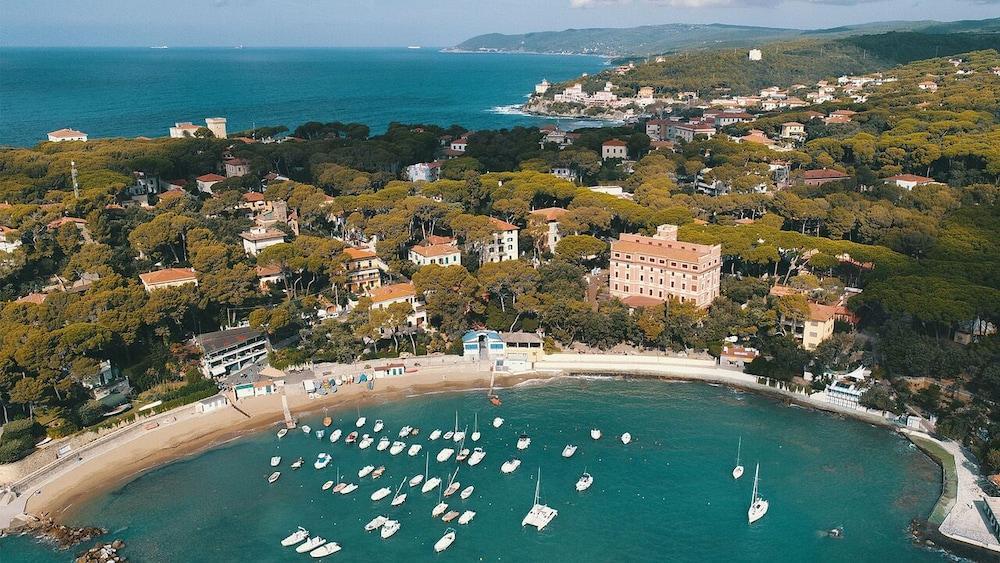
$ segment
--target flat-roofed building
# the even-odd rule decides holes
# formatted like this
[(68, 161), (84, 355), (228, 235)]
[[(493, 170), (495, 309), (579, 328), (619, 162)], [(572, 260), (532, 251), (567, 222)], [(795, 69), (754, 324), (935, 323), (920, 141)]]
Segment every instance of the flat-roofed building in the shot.
[(197, 275), (194, 269), (190, 268), (167, 268), (151, 272), (140, 274), (140, 279), (146, 291), (151, 292), (158, 289), (162, 289), (170, 287), (177, 287), (189, 284), (198, 285)]
[(265, 358), (268, 352), (269, 346), (266, 336), (263, 332), (249, 327), (237, 328), (202, 334), (195, 337), (195, 342), (202, 351), (202, 368), (207, 377), (216, 377), (238, 371)]
[(280, 230), (262, 227), (252, 227), (250, 230), (240, 233), (242, 239), (245, 252), (249, 255), (256, 256), (259, 252), (268, 247), (284, 242), (285, 233)]
[(682, 302), (693, 302), (699, 307), (708, 307), (719, 294), (721, 265), (721, 245), (709, 245), (677, 241), (677, 227), (673, 225), (660, 225), (654, 237), (635, 234), (621, 234), (619, 240), (612, 242), (611, 251), (609, 284), (610, 294), (625, 301), (632, 297), (650, 298), (662, 302), (672, 297)]

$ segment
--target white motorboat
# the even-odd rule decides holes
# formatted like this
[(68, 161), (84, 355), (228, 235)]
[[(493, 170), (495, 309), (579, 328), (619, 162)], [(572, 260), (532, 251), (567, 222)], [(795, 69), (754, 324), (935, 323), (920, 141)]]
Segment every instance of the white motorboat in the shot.
[(285, 538), (281, 542), (282, 547), (289, 547), (297, 544), (305, 540), (309, 535), (309, 531), (301, 527), (300, 526), (297, 530)]
[(577, 446), (571, 444), (566, 446), (562, 452), (562, 458), (570, 458), (575, 454), (577, 450)]
[(475, 488), (471, 485), (469, 485), (469, 486), (462, 490), (460, 494), (460, 498), (464, 500), (468, 499), (473, 493)]
[(476, 513), (475, 511), (467, 510), (459, 517), (458, 522), (459, 524), (464, 525), (468, 524), (475, 517)]
[(454, 453), (454, 450), (446, 447), (442, 449), (436, 457), (438, 462), (444, 462), (451, 458)]
[(763, 517), (767, 512), (769, 508), (769, 502), (760, 496), (758, 487), (759, 475), (759, 462), (755, 469), (755, 476), (751, 503), (748, 512), (748, 523), (752, 524)]
[(400, 526), (400, 522), (397, 520), (387, 520), (383, 526), (380, 532), (382, 539), (387, 539), (393, 535), (399, 530)]
[(337, 542), (329, 542), (313, 550), (309, 553), (312, 558), (321, 558), (326, 557), (340, 551), (342, 548)]
[(399, 494), (405, 484), (405, 480), (401, 482), (399, 487), (391, 502), (391, 506), (398, 506), (402, 504), (406, 501), (407, 494), (405, 493)]
[(414, 487), (421, 484), (424, 479), (424, 474), (417, 474), (409, 480), (409, 486)]
[(374, 518), (368, 523), (366, 524), (364, 528), (366, 532), (370, 532), (375, 530), (381, 527), (389, 520), (387, 516), (379, 515)]
[(481, 434), (478, 430), (478, 413), (475, 414), (474, 430), (470, 437), (473, 442), (477, 442), (481, 438)]
[(366, 465), (358, 471), (358, 477), (363, 478), (368, 475), (374, 471), (374, 466), (370, 465)]
[(732, 477), (737, 480), (743, 475), (744, 471), (744, 467), (740, 464), (741, 442), (741, 436), (738, 442), (738, 449), (736, 461), (736, 464), (732, 471)]
[(326, 453), (320, 453), (314, 463), (314, 468), (318, 470), (325, 469), (323, 468), (327, 467), (332, 460), (332, 456)]
[(593, 440), (597, 440), (601, 439), (602, 435), (602, 434), (601, 430), (597, 428), (593, 428), (590, 432), (590, 435)]
[(473, 450), (468, 460), (468, 465), (473, 466), (477, 465), (485, 458), (485, 451), (481, 447), (477, 447), (473, 449)]
[(310, 552), (320, 546), (326, 543), (325, 539), (319, 536), (315, 536), (309, 538), (303, 543), (296, 547), (296, 552), (301, 553), (305, 553)]
[(407, 425), (404, 425), (400, 430), (398, 434), (399, 438), (404, 438), (409, 436), (413, 429), (413, 428)]
[(311, 433), (311, 427), (307, 425), (303, 425), (301, 428), (303, 432), (303, 433), (307, 435)]
[(439, 477), (431, 477), (427, 478), (422, 486), (421, 491), (423, 493), (429, 492), (440, 485), (442, 481)]
[(281, 456), (274, 456), (270, 458), (270, 466), (272, 467), (276, 467), (280, 464), (281, 460)]
[(376, 447), (377, 451), (383, 451), (389, 448), (391, 442), (388, 437), (383, 436), (379, 441)]
[(330, 443), (334, 443), (338, 441), (342, 435), (342, 430), (340, 429), (334, 429), (331, 433), (329, 439)]
[(626, 445), (630, 443), (632, 441), (632, 437), (630, 433), (626, 432), (621, 435), (620, 439), (622, 443)]
[(593, 477), (588, 473), (584, 472), (576, 483), (575, 487), (578, 492), (581, 492), (586, 490), (592, 485), (593, 481)]
[(439, 502), (432, 510), (432, 517), (436, 518), (441, 516), (447, 510), (448, 504), (443, 502)]
[(533, 526), (540, 531), (550, 523), (557, 515), (559, 511), (539, 502), (540, 482), (540, 467), (538, 473), (536, 480), (536, 488), (533, 506), (529, 512), (522, 521), (522, 526), (529, 525)]
[(407, 452), (409, 456), (416, 456), (422, 448), (422, 444), (414, 444), (409, 447), (408, 452)]
[(373, 432), (377, 433), (382, 431), (384, 427), (384, 423), (382, 419), (377, 419), (374, 424), (373, 427)]
[(330, 489), (335, 485), (334, 481), (330, 480), (329, 480), (322, 485), (322, 490), (325, 491)]
[(361, 437), (358, 447), (361, 449), (365, 449), (371, 446), (374, 440), (370, 435), (366, 434)]
[(291, 469), (295, 470), (299, 469), (304, 463), (304, 459), (302, 457), (298, 457), (291, 465)]
[(448, 528), (445, 533), (434, 545), (435, 552), (439, 553), (449, 548), (454, 542), (456, 538), (456, 533), (454, 529)]
[(429, 440), (434, 441), (440, 438), (442, 433), (440, 429), (436, 429), (431, 432), (432, 433), (428, 436)]
[(320, 429), (315, 432), (317, 439), (322, 440), (326, 433), (325, 429)]
[(349, 494), (353, 492), (360, 487), (356, 484), (351, 483), (344, 486), (339, 492), (340, 494), (345, 495)]
[(406, 447), (406, 443), (399, 441), (394, 441), (391, 446), (390, 450), (390, 454), (394, 456), (400, 454)]
[(281, 428), (277, 433), (277, 438), (281, 439), (282, 438), (286, 435), (287, 435), (288, 430), (285, 428)]
[(531, 440), (526, 434), (521, 434), (517, 442), (516, 446), (518, 450), (525, 450), (530, 446)]
[(281, 474), (280, 472), (272, 472), (274, 473), (270, 474), (267, 480), (269, 484), (272, 484), (277, 481)]
[(493, 421), (492, 422), (493, 427), (496, 428), (500, 428), (504, 423), (504, 419), (500, 417), (495, 417)]
[(443, 434), (443, 439), (446, 440), (450, 440), (452, 439), (454, 435), (454, 431), (450, 430)]
[(501, 469), (502, 473), (508, 474), (512, 473), (520, 466), (521, 462), (518, 458), (513, 458), (507, 461), (502, 464)]
[(384, 487), (379, 489), (372, 493), (370, 497), (372, 501), (379, 501), (385, 498), (392, 493), (391, 489), (387, 487)]
[(358, 438), (358, 432), (356, 431), (351, 431), (345, 439), (345, 444), (350, 444), (356, 442)]
[(460, 515), (460, 511), (450, 510), (442, 517), (442, 521), (446, 522), (450, 522), (456, 518)]
[(356, 424), (356, 428), (363, 428), (366, 423), (366, 417), (362, 416), (359, 416), (356, 421), (355, 426)]

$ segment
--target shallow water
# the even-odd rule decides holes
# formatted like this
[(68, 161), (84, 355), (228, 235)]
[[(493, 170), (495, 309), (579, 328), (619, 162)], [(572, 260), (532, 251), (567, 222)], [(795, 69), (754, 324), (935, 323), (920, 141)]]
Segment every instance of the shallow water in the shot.
[[(133, 561), (301, 561), (310, 559), (278, 545), (298, 524), (344, 546), (330, 561), (392, 560), (533, 561), (574, 559), (578, 561), (873, 561), (938, 561), (946, 555), (913, 546), (906, 530), (911, 519), (926, 517), (938, 497), (938, 466), (900, 437), (871, 425), (785, 405), (764, 397), (701, 384), (644, 381), (562, 380), (504, 391), (502, 408), (490, 407), (481, 392), (425, 396), (365, 409), (369, 433), (376, 418), (384, 418), (390, 439), (404, 423), (420, 427), (420, 436), (403, 441), (425, 444), (418, 458), (329, 443), (295, 431), (279, 442), (271, 429), (151, 472), (81, 508), (75, 520), (106, 527), (128, 543), (126, 554)], [(368, 499), (372, 492), (424, 472), (424, 451), (430, 450), (431, 475), (445, 476), (457, 466), (453, 461), (441, 464), (433, 459), (445, 443), (426, 440), (432, 429), (453, 427), (455, 409), (471, 434), (474, 412), (479, 412), (485, 460), (475, 467), (462, 466), (456, 480), (477, 488), (470, 500), (449, 499), (457, 510), (475, 509), (477, 516), (467, 527), (451, 522), (459, 534), (453, 547), (436, 556), (431, 547), (449, 525), (429, 516), (439, 496), (403, 486), (408, 500), (398, 508)], [(0, 560), (20, 563), (66, 560), (23, 539), (0, 541)], [(541, 469), (541, 499), (560, 513), (542, 533), (519, 525), (532, 503), (537, 469)], [(761, 490), (771, 507), (764, 519), (748, 527), (746, 517), (755, 462), (761, 463)], [(387, 541), (363, 531), (363, 524), (379, 513), (401, 520), (401, 530)], [(347, 497), (320, 491), (322, 483), (336, 477), (337, 467), (362, 488)], [(499, 465), (514, 454), (519, 433), (531, 435), (530, 449), (517, 453), (523, 464), (513, 475), (501, 475)], [(737, 482), (730, 477), (740, 435), (747, 474)], [(271, 455), (282, 455), (282, 478), (274, 486), (266, 483)], [(388, 467), (381, 480), (357, 479), (357, 469), (367, 464)], [(585, 469), (595, 477), (594, 486), (578, 494), (573, 484)], [(358, 414), (330, 411), (346, 435)], [(322, 450), (335, 457), (329, 467), (317, 472), (311, 464)], [(563, 460), (560, 452), (568, 442), (580, 445), (575, 457)], [(845, 538), (829, 539), (822, 531), (843, 525)], [(293, 472), (288, 466), (297, 455), (307, 459), (303, 469)], [(602, 428), (605, 438), (595, 443), (588, 435), (593, 425)], [(616, 436), (631, 431), (635, 441), (624, 447)], [(498, 431), (489, 423), (498, 414), (507, 420)], [(317, 429), (323, 414), (303, 420)]]

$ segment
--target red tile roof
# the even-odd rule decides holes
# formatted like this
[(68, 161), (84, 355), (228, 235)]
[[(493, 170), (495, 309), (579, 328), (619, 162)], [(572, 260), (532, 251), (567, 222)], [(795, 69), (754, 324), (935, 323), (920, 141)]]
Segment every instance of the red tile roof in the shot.
[(196, 180), (204, 182), (215, 182), (227, 179), (226, 178), (217, 174), (209, 173), (198, 177), (197, 176)]
[(411, 282), (400, 283), (381, 286), (370, 291), (371, 302), (377, 303), (399, 299), (405, 297), (412, 297), (416, 295), (414, 284)]
[(490, 217), (490, 220), (494, 227), (496, 229), (500, 231), (511, 231), (518, 230), (518, 227), (510, 223), (496, 218)]
[(886, 180), (893, 181), (899, 181), (921, 183), (933, 183), (936, 181), (932, 178), (926, 177), (910, 174), (901, 174), (886, 178)]
[(530, 213), (532, 216), (542, 217), (547, 221), (552, 222), (557, 220), (568, 211), (566, 209), (558, 207), (549, 207), (535, 210)]
[(151, 272), (140, 274), (140, 278), (145, 285), (156, 285), (168, 283), (173, 283), (185, 281), (194, 281), (197, 279), (195, 271), (191, 268), (167, 268)]
[(606, 141), (601, 145), (604, 146), (627, 146), (627, 143), (618, 139), (611, 139)]
[(802, 173), (802, 177), (805, 179), (836, 179), (849, 178), (850, 176), (843, 172), (837, 170), (824, 168), (819, 170), (807, 170)]

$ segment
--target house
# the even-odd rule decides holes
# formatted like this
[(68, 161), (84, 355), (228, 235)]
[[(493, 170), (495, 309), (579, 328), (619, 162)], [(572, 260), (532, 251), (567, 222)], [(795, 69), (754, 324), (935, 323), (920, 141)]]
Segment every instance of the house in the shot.
[(468, 144), (468, 137), (464, 135), (454, 140), (450, 144), (450, 149), (458, 153), (462, 153), (466, 152)]
[(918, 84), (918, 89), (931, 92), (936, 92), (939, 86), (933, 81), (923, 81)]
[(276, 286), (285, 282), (285, 276), (280, 267), (276, 266), (262, 266), (258, 265), (255, 269), (257, 275), (259, 288), (263, 292), (268, 292), (272, 286)]
[(762, 60), (762, 51), (759, 49), (750, 49), (748, 52), (748, 61), (758, 61)]
[(266, 228), (273, 227), (278, 224), (282, 224), (287, 225), (296, 236), (299, 234), (298, 215), (294, 209), (289, 213), (287, 202), (280, 200), (270, 202), (254, 216), (254, 222), (257, 227)]
[(241, 384), (234, 386), (234, 393), (237, 399), (241, 399), (250, 397), (270, 395), (278, 392), (280, 385), (284, 382), (280, 381), (269, 381), (265, 380), (252, 383)]
[(645, 129), (646, 134), (651, 140), (660, 141), (669, 139), (668, 133), (670, 125), (675, 122), (662, 119), (653, 119), (646, 122)]
[(88, 139), (88, 135), (82, 131), (66, 128), (65, 128), (50, 132), (47, 135), (48, 141), (53, 142), (76, 141), (81, 141), (86, 142)]
[(796, 122), (786, 122), (781, 125), (780, 138), (796, 138), (803, 137), (805, 133), (803, 124)]
[(542, 95), (547, 92), (551, 85), (547, 80), (548, 79), (543, 79), (540, 83), (536, 84), (534, 88), (535, 94)]
[(844, 115), (831, 115), (823, 119), (824, 123), (828, 125), (841, 124), (847, 123), (851, 121), (851, 117)]
[(612, 139), (602, 143), (602, 160), (614, 159), (627, 159), (627, 145), (625, 142), (618, 139)]
[(192, 268), (167, 268), (151, 272), (144, 273), (139, 276), (144, 288), (147, 292), (172, 287), (177, 287), (189, 284), (198, 285), (197, 274)]
[(633, 194), (625, 191), (623, 187), (619, 186), (605, 185), (595, 186), (587, 187), (588, 190), (594, 192), (612, 196), (619, 199), (632, 200), (633, 198)]
[(692, 142), (697, 136), (703, 136), (707, 138), (715, 136), (716, 130), (713, 125), (703, 122), (677, 123), (671, 123), (668, 129), (668, 137), (672, 139), (679, 139), (688, 142)]
[(742, 346), (734, 344), (730, 344), (723, 347), (720, 354), (719, 365), (724, 368), (734, 368), (742, 370), (757, 357), (759, 356), (759, 352), (756, 348)]
[(47, 298), (47, 294), (35, 292), (32, 292), (15, 300), (16, 303), (28, 303), (36, 305), (40, 305), (45, 302)]
[(825, 387), (824, 394), (827, 402), (840, 406), (858, 408), (860, 404), (860, 398), (868, 387), (867, 380), (872, 371), (860, 365), (858, 368), (850, 372), (843, 373), (829, 372), (824, 373), (824, 378), (833, 380)]
[(226, 127), (227, 123), (227, 119), (223, 117), (211, 117), (205, 119), (206, 126), (212, 133), (215, 138), (219, 139), (223, 139), (227, 138), (227, 132)]
[(721, 245), (707, 245), (677, 241), (677, 225), (659, 225), (653, 237), (634, 234), (621, 234), (618, 240), (611, 243), (611, 251), (609, 283), (610, 294), (628, 304), (628, 298), (639, 298), (654, 299), (659, 303), (674, 298), (682, 302), (692, 302), (701, 308), (708, 307), (720, 293)]
[(395, 377), (405, 375), (405, 364), (398, 362), (396, 363), (392, 363), (376, 366), (372, 368), (374, 378)]
[(371, 306), (372, 310), (384, 309), (396, 303), (409, 303), (413, 311), (407, 316), (405, 328), (417, 328), (425, 325), (427, 317), (424, 304), (418, 299), (414, 284), (410, 282), (405, 282), (377, 287), (370, 291)]
[(490, 220), (494, 229), (492, 241), (485, 244), (481, 258), (481, 263), (492, 262), (499, 262), (507, 260), (515, 260), (519, 257), (518, 242), (518, 227), (505, 221), (491, 217)]
[(546, 223), (547, 227), (544, 244), (542, 246), (551, 252), (555, 251), (556, 246), (561, 238), (558, 228), (558, 219), (568, 211), (566, 209), (557, 207), (550, 207), (535, 210), (530, 213), (531, 220)]
[(434, 244), (427, 244), (415, 245), (409, 250), (408, 259), (419, 267), (431, 264), (436, 264), (444, 266), (455, 265), (461, 264), (461, 251), (457, 245), (457, 241), (446, 237), (436, 237), (439, 238), (445, 238), (447, 242)]
[(166, 202), (180, 198), (188, 197), (188, 193), (184, 189), (180, 188), (172, 188), (158, 195), (157, 199), (161, 202)]
[(199, 192), (206, 193), (212, 196), (212, 186), (220, 181), (225, 180), (225, 177), (214, 173), (208, 173), (196, 178), (197, 187)]
[(191, 122), (177, 122), (174, 126), (169, 128), (169, 137), (174, 138), (179, 138), (194, 137), (197, 130), (201, 128), (201, 126), (195, 125)]
[(893, 183), (897, 186), (910, 191), (915, 187), (929, 184), (937, 182), (932, 178), (909, 174), (902, 174), (889, 177), (885, 179), (888, 182)]
[(751, 129), (747, 135), (735, 139), (736, 142), (741, 143), (752, 143), (764, 145), (773, 148), (777, 147), (777, 143), (768, 137), (763, 131), (756, 129)]
[(226, 177), (242, 177), (250, 172), (250, 166), (249, 162), (241, 158), (228, 158), (230, 159), (225, 159), (223, 163)]
[(550, 169), (550, 174), (563, 179), (575, 182), (580, 177), (576, 170), (566, 166), (557, 166)]
[(375, 252), (368, 249), (350, 247), (344, 249), (347, 259), (344, 264), (348, 288), (355, 293), (360, 293), (381, 286), (381, 273), (389, 269)]
[(133, 171), (133, 184), (125, 188), (125, 194), (133, 198), (151, 195), (155, 195), (159, 193), (162, 184), (158, 177), (153, 175), (148, 175), (144, 172), (140, 171)]
[(843, 172), (837, 170), (824, 168), (817, 170), (807, 170), (803, 172), (800, 177), (803, 183), (808, 186), (819, 186), (829, 182), (849, 180), (850, 176)]
[(247, 192), (242, 195), (240, 204), (238, 205), (240, 209), (245, 209), (256, 215), (256, 214), (264, 212), (272, 208), (271, 202), (267, 201), (262, 193), (256, 192)]
[(756, 118), (747, 112), (739, 111), (727, 111), (709, 110), (704, 113), (704, 117), (712, 119), (716, 127), (724, 127), (732, 124), (750, 122)]
[(537, 333), (519, 332), (500, 333), (500, 336), (505, 348), (505, 356), (495, 361), (494, 369), (501, 371), (527, 371), (533, 369), (535, 363), (544, 359), (544, 340)]
[(279, 230), (264, 227), (256, 226), (247, 231), (240, 233), (240, 235), (243, 240), (243, 246), (247, 255), (257, 256), (259, 252), (268, 247), (283, 243), (285, 238), (285, 233)]
[(832, 336), (834, 329), (837, 311), (837, 307), (808, 302), (808, 314), (805, 320), (785, 319), (786, 329), (790, 329), (795, 339), (800, 341), (803, 348), (807, 350), (814, 350), (822, 342)]
[(22, 242), (17, 235), (17, 231), (14, 230), (5, 226), (0, 226), (0, 251), (7, 253), (11, 253), (21, 246)]
[(224, 395), (220, 394), (198, 401), (195, 405), (195, 413), (207, 413), (223, 409), (229, 405), (229, 399)]
[(408, 180), (412, 182), (422, 181), (427, 182), (432, 182), (437, 181), (440, 177), (440, 162), (419, 163), (408, 166), (405, 170), (405, 175)]
[(547, 144), (555, 144), (561, 149), (573, 144), (578, 135), (573, 133), (564, 131), (555, 126), (549, 126), (541, 127), (539, 132), (543, 132), (543, 136), (539, 143), (543, 150)]
[(201, 362), (203, 371), (207, 377), (216, 377), (236, 372), (266, 357), (269, 349), (269, 344), (265, 334), (258, 330), (248, 327), (241, 327), (197, 335), (194, 340), (196, 344), (202, 352)]
[(463, 344), (463, 358), (467, 360), (476, 361), (487, 361), (494, 362), (498, 359), (503, 359), (506, 354), (506, 345), (498, 332), (491, 330), (470, 330), (465, 333), (462, 338)]

